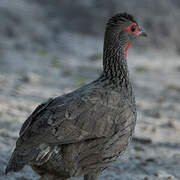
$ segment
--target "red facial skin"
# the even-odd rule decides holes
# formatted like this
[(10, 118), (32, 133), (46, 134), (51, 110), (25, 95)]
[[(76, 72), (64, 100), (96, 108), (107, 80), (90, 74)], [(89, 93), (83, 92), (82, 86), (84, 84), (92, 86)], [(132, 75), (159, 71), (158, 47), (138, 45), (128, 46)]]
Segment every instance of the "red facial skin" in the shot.
[[(129, 26), (124, 29), (124, 31), (126, 31), (132, 33), (134, 35), (139, 36), (140, 31), (140, 27), (135, 23), (130, 24)], [(131, 27), (134, 25), (136, 27), (135, 31), (132, 32)]]
[[(139, 36), (140, 28), (136, 23), (133, 23), (131, 24), (123, 30), (131, 33), (134, 35)], [(125, 55), (127, 59), (127, 52), (132, 43), (130, 41), (126, 46), (125, 51)], [(135, 31), (132, 32), (131, 28), (134, 24), (136, 27)]]
[(127, 52), (132, 43), (130, 42), (126, 45), (125, 52), (125, 56), (127, 59)]

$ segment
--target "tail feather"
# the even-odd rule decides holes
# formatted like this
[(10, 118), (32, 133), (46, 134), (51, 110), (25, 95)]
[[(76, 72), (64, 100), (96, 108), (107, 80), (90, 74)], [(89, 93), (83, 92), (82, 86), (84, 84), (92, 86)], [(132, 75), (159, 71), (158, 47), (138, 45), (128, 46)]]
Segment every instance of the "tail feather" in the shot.
[(5, 174), (7, 174), (9, 172), (14, 171), (12, 172), (17, 172), (19, 171), (34, 158), (37, 154), (37, 153), (36, 149), (29, 151), (21, 151), (17, 149), (15, 149), (11, 157), (5, 170)]
[(20, 171), (24, 166), (26, 164), (18, 160), (23, 158), (15, 151), (17, 150), (15, 150), (12, 155), (9, 161), (5, 171), (5, 174), (7, 174), (7, 173), (12, 171), (16, 172)]

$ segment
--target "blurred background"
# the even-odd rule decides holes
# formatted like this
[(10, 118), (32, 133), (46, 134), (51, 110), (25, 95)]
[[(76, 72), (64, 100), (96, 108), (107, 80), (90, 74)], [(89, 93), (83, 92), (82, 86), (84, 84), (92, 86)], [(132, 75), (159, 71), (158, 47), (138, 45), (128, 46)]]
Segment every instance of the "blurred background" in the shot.
[(3, 176), (4, 170), (18, 135), (19, 130), (23, 122), (38, 104), (52, 96), (57, 96), (70, 91), (98, 77), (102, 70), (102, 51), (105, 25), (109, 17), (119, 12), (128, 12), (134, 15), (141, 26), (145, 29), (148, 34), (148, 38), (142, 38), (135, 42), (128, 52), (128, 62), (131, 76), (135, 90), (138, 112), (138, 117), (134, 141), (126, 154), (117, 161), (101, 175), (101, 180), (176, 180), (180, 179), (180, 75), (180, 40), (179, 36), (180, 30), (180, 0), (149, 0), (145, 1), (141, 0), (126, 1), (118, 0), (80, 0), (30, 0), (0, 0), (0, 180), (37, 180), (39, 177), (27, 166), (24, 170), (19, 173), (13, 173), (7, 176)]

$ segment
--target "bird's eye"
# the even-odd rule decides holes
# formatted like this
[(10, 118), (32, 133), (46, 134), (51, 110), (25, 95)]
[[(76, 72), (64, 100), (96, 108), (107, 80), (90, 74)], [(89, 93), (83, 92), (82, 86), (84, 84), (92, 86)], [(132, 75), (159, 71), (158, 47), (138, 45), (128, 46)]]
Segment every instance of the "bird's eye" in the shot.
[(132, 27), (131, 25), (131, 30), (133, 33), (136, 29), (136, 26), (134, 25)]

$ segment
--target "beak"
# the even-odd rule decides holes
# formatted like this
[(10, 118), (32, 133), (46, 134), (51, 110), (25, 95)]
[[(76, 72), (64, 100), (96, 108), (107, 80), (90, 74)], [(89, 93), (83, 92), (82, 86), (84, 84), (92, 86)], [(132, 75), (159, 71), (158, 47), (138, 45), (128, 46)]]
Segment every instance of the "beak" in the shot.
[(143, 28), (141, 28), (139, 32), (139, 36), (147, 37), (147, 33), (145, 32)]

